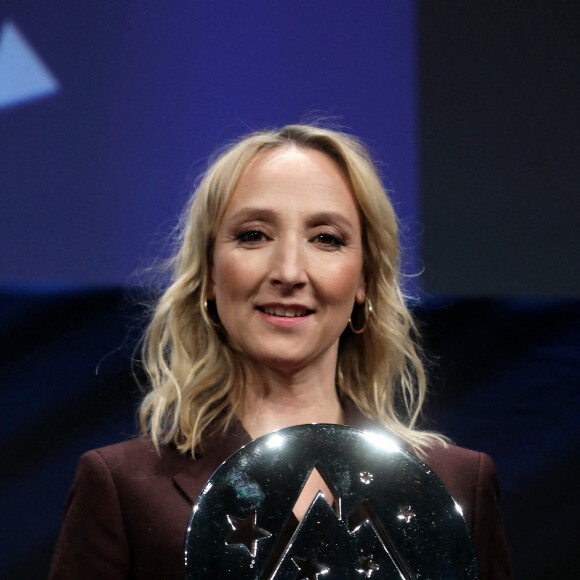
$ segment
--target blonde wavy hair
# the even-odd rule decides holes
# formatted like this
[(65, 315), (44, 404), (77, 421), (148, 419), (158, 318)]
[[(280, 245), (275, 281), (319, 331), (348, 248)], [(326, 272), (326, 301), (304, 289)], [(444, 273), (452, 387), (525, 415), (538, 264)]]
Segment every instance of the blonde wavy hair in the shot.
[[(206, 306), (206, 299), (216, 231), (238, 180), (251, 161), (263, 152), (289, 145), (319, 150), (335, 161), (349, 180), (360, 214), (363, 235), (366, 294), (373, 306), (373, 315), (364, 333), (356, 334), (347, 327), (340, 338), (336, 382), (340, 399), (350, 398), (365, 415), (382, 423), (393, 433), (419, 451), (442, 437), (415, 427), (426, 396), (426, 377), (416, 340), (417, 331), (400, 286), (398, 233), (397, 218), (369, 154), (356, 138), (340, 132), (310, 125), (290, 125), (277, 130), (266, 130), (252, 133), (225, 149), (211, 164), (199, 182), (180, 223), (177, 252), (171, 262), (172, 280), (157, 303), (145, 335), (142, 350), (142, 362), (149, 379), (149, 389), (140, 406), (141, 430), (150, 435), (156, 446), (172, 443), (182, 452), (194, 453), (208, 433), (227, 428), (241, 404), (244, 379), (244, 368), (238, 354), (229, 346), (223, 330), (216, 327)], [(353, 320), (358, 320), (360, 312), (353, 312)]]

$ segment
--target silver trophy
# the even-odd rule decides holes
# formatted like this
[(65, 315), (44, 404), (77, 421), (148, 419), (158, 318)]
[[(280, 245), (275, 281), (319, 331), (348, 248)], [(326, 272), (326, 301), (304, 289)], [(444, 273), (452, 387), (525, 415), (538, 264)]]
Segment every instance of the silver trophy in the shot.
[[(256, 439), (235, 453), (218, 468), (206, 485), (194, 507), (186, 536), (186, 579), (321, 580), (406, 579), (452, 580), (477, 579), (477, 565), (469, 532), (460, 509), (440, 480), (424, 464), (385, 435), (340, 425), (316, 424), (286, 428)], [(321, 492), (315, 493), (303, 518), (299, 521), (292, 513), (305, 484), (313, 472), (321, 478), (332, 495), (332, 502)]]

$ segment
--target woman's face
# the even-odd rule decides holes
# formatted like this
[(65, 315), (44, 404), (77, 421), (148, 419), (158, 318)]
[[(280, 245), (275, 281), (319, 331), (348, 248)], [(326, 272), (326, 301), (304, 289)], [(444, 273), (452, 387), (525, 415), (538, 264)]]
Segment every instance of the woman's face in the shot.
[(333, 373), (336, 365), (339, 338), (348, 322), (355, 300), (363, 303), (365, 294), (361, 226), (356, 204), (345, 177), (334, 161), (320, 151), (288, 145), (266, 153), (256, 158), (244, 172), (232, 194), (216, 236), (208, 298), (215, 299), (219, 317), (234, 347), (258, 364), (277, 369), (298, 370), (314, 365)]

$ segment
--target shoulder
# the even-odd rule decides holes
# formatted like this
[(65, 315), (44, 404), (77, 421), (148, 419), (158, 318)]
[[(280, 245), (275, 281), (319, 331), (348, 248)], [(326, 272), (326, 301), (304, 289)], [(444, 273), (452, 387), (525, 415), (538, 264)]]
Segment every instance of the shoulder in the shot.
[[(180, 454), (172, 446), (161, 446), (158, 452), (148, 437), (140, 437), (120, 443), (88, 451), (80, 459), (74, 483), (68, 498), (62, 527), (53, 562), (51, 578), (85, 578), (89, 569), (91, 578), (183, 578), (182, 556), (184, 531), (191, 513), (192, 503), (188, 496), (193, 494), (190, 490), (180, 490), (178, 476), (187, 470), (196, 473), (196, 463), (187, 455)], [(195, 476), (184, 482), (196, 481)]]
[(129, 469), (157, 463), (160, 457), (149, 437), (145, 436), (139, 437), (88, 451), (83, 454), (80, 459), (81, 464), (86, 463), (100, 464), (114, 470), (120, 468)]
[(467, 524), (470, 530), (478, 559), (479, 577), (483, 580), (512, 579), (512, 574), (509, 551), (503, 526), (499, 502), (500, 491), (498, 477), (494, 463), (487, 454), (452, 445), (434, 444), (420, 459), (440, 478), (455, 500), (461, 507)]
[(461, 483), (473, 486), (483, 483), (482, 478), (486, 479), (495, 474), (495, 467), (490, 457), (485, 453), (449, 444), (436, 443), (429, 448), (421, 458), (444, 482), (448, 482), (452, 484)]
[(438, 476), (457, 501), (468, 508), (473, 501), (474, 495), (478, 490), (485, 489), (499, 496), (499, 485), (495, 466), (488, 454), (450, 444), (434, 443), (420, 459)]
[(511, 567), (510, 556), (502, 521), (499, 499), (500, 495), (499, 481), (494, 463), (487, 454), (470, 450), (455, 446), (437, 444), (428, 450), (423, 460), (443, 482), (462, 509), (471, 533), (478, 559), (479, 577), (483, 580), (511, 579), (513, 575)]
[(462, 508), (466, 519), (471, 528), (473, 522), (477, 496), (482, 493), (490, 496), (496, 502), (499, 498), (499, 484), (496, 470), (493, 462), (487, 454), (453, 445), (436, 443), (429, 448), (420, 458), (441, 480)]
[(113, 490), (116, 495), (133, 494), (138, 489), (144, 486), (158, 485), (161, 480), (171, 481), (172, 477), (191, 462), (191, 457), (179, 453), (170, 446), (162, 446), (157, 450), (148, 436), (142, 436), (130, 440), (99, 448), (94, 449), (83, 454), (79, 460), (76, 477), (75, 485), (90, 488), (100, 487), (101, 492), (107, 489)]

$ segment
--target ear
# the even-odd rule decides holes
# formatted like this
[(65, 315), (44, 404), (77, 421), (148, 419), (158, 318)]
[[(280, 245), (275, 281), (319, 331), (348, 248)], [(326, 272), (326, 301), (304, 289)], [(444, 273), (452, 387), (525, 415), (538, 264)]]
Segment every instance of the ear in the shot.
[(359, 304), (360, 304), (364, 303), (366, 295), (366, 282), (362, 273), (361, 276), (360, 282), (355, 294), (355, 301)]

